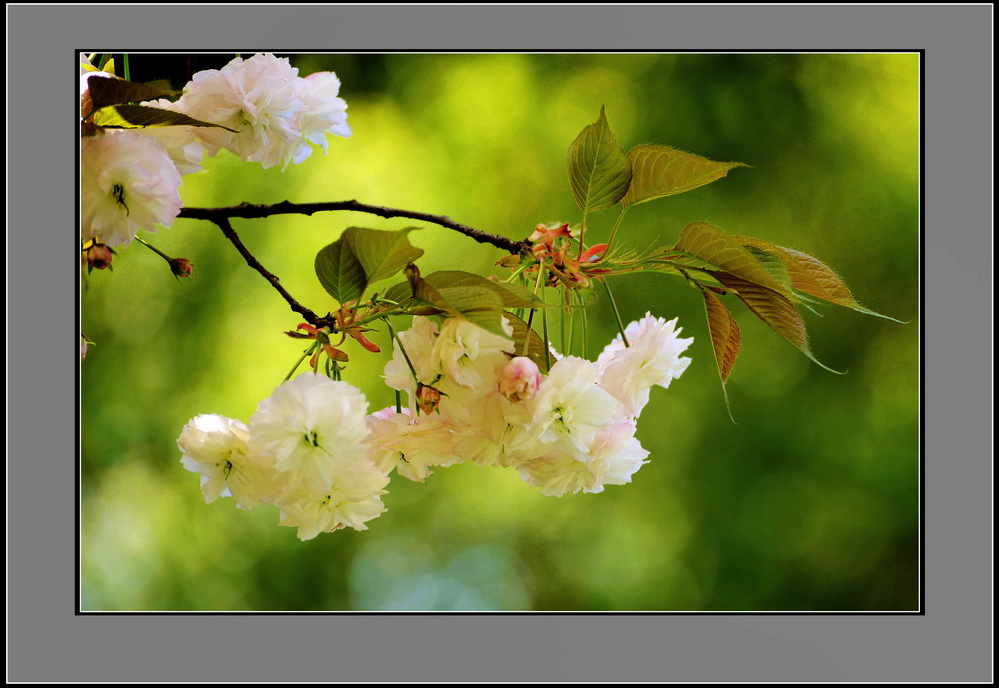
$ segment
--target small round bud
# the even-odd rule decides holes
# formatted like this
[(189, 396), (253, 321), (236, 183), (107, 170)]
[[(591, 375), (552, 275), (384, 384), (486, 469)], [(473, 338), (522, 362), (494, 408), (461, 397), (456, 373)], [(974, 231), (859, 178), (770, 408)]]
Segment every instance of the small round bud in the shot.
[(506, 364), (500, 375), (497, 390), (512, 402), (518, 402), (532, 398), (540, 386), (542, 376), (538, 367), (533, 361), (526, 357), (515, 357)]
[(193, 272), (193, 265), (189, 260), (182, 258), (175, 258), (170, 261), (170, 266), (173, 273), (177, 278), (185, 278), (190, 276)]
[(94, 269), (103, 270), (111, 267), (114, 251), (108, 246), (95, 241), (89, 247), (85, 249), (84, 254), (86, 259), (89, 273)]

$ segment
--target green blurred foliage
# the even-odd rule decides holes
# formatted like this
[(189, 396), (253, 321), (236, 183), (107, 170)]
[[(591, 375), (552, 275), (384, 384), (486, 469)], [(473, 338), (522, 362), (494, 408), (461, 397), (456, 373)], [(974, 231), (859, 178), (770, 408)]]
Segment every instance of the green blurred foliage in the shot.
[[(81, 562), (82, 607), (87, 610), (908, 610), (918, 609), (919, 504), (918, 267), (919, 256), (918, 57), (892, 54), (773, 54), (292, 55), (302, 74), (331, 69), (341, 77), (353, 136), (283, 172), (245, 163), (224, 152), (183, 183), (187, 206), (351, 200), (446, 215), (476, 228), (521, 240), (540, 222), (579, 221), (564, 169), (567, 146), (603, 107), (623, 149), (642, 143), (668, 144), (715, 160), (748, 162), (724, 179), (689, 193), (637, 206), (628, 213), (620, 237), (637, 248), (673, 242), (685, 224), (696, 220), (813, 254), (838, 270), (864, 305), (907, 322), (901, 325), (830, 305), (805, 316), (816, 358), (847, 375), (824, 372), (730, 300), (745, 341), (727, 388), (736, 425), (726, 413), (699, 295), (680, 280), (655, 274), (623, 276), (612, 283), (626, 322), (647, 313), (680, 320), (694, 364), (667, 390), (655, 388), (637, 435), (652, 456), (631, 484), (592, 495), (546, 498), (511, 471), (464, 465), (438, 470), (422, 485), (395, 477), (384, 500), (389, 509), (364, 532), (345, 530), (300, 543), (272, 507), (240, 512), (228, 499), (205, 505), (197, 476), (182, 469), (176, 439), (187, 420), (203, 412), (247, 419), (287, 373), (303, 346), (283, 334), (301, 321), (209, 223), (184, 219), (146, 238), (169, 255), (189, 258), (196, 266), (192, 279), (176, 281), (163, 261), (137, 242), (120, 251), (112, 272), (93, 272), (82, 290), (82, 331), (95, 343), (82, 365), (81, 418), (82, 477)], [(413, 223), (348, 213), (233, 221), (244, 242), (301, 302), (321, 313), (334, 306), (312, 272), (315, 253), (351, 225), (395, 230)], [(431, 225), (411, 234), (424, 273), (457, 267), (490, 275), (502, 253)], [(132, 55), (133, 80), (171, 77), (179, 88), (193, 67), (222, 66), (230, 56)], [(395, 399), (378, 378), (386, 359), (354, 348), (346, 379), (364, 390), (374, 411)], [(590, 308), (589, 352), (594, 357), (617, 331), (604, 298)], [(589, 241), (609, 232), (616, 210), (591, 215)], [(384, 332), (371, 337), (389, 351)]]

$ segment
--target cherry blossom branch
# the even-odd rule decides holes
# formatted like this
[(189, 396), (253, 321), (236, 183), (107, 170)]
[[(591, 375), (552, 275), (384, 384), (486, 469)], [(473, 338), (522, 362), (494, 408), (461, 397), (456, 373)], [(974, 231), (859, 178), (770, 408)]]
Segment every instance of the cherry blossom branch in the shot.
[(445, 216), (406, 210), (390, 208), (361, 203), (355, 200), (312, 203), (294, 203), (287, 201), (270, 205), (260, 205), (244, 203), (233, 207), (211, 208), (184, 207), (178, 217), (211, 221), (217, 224), (220, 219), (240, 218), (251, 219), (268, 217), (283, 214), (298, 214), (311, 215), (317, 212), (336, 211), (353, 211), (371, 214), (386, 218), (406, 218), (431, 223), (460, 233), (478, 242), (492, 245), (513, 254), (518, 254), (531, 249), (531, 244), (525, 241), (517, 241), (476, 229), (456, 222)]
[(315, 313), (295, 300), (280, 283), (280, 279), (275, 275), (267, 270), (244, 245), (232, 227), (227, 217), (221, 216), (211, 218), (212, 222), (218, 226), (226, 237), (235, 247), (246, 261), (248, 265), (262, 275), (281, 295), (288, 303), (292, 310), (302, 315), (307, 322), (317, 327), (328, 325), (325, 319), (321, 318)]

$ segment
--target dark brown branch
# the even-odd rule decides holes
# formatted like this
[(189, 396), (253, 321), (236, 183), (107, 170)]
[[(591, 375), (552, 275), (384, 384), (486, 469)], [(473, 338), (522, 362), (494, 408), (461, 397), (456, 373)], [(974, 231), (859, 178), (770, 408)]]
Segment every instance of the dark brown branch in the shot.
[(317, 212), (346, 210), (371, 214), (386, 218), (407, 218), (435, 224), (460, 233), (481, 243), (489, 244), (513, 254), (518, 254), (530, 250), (531, 245), (524, 241), (516, 241), (469, 227), (453, 221), (449, 217), (413, 211), (364, 204), (354, 200), (313, 203), (293, 203), (286, 201), (271, 205), (257, 205), (245, 203), (236, 206), (221, 208), (200, 208), (186, 207), (181, 210), (179, 216), (183, 218), (208, 220), (219, 224), (219, 219), (238, 218), (261, 218), (283, 214), (298, 214), (311, 215)]
[(248, 265), (262, 275), (282, 296), (294, 311), (302, 315), (305, 320), (314, 326), (319, 327), (328, 324), (311, 310), (298, 303), (282, 286), (278, 277), (264, 268), (262, 264), (255, 258), (241, 241), (229, 222), (228, 218), (224, 216), (210, 218), (222, 231), (225, 236), (236, 248), (246, 261)]

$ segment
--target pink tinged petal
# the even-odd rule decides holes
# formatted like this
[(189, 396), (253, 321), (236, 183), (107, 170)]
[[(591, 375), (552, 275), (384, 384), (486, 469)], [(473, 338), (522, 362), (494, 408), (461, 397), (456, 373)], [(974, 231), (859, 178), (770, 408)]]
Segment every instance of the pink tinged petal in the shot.
[(517, 402), (533, 398), (541, 384), (542, 376), (538, 367), (531, 359), (524, 357), (514, 357), (506, 364), (501, 372), (498, 384), (498, 391), (511, 401)]
[(180, 173), (167, 151), (159, 141), (138, 132), (120, 130), (107, 132), (102, 136), (85, 138), (81, 143), (81, 234), (85, 240), (96, 238), (109, 245), (128, 245), (140, 228), (155, 233), (157, 225), (170, 226), (182, 207), (179, 189), (181, 181)]

